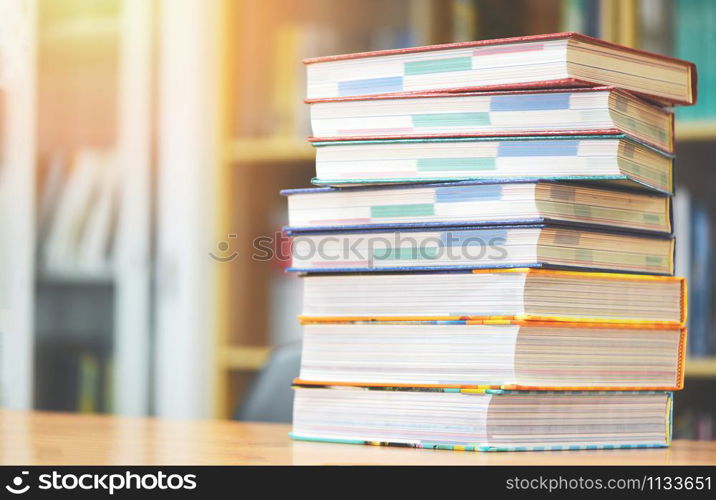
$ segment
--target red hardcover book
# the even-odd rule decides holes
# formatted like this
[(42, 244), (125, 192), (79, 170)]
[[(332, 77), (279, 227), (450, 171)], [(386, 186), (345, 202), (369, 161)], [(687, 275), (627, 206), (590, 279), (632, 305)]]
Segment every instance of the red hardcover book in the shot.
[(577, 33), (548, 34), (349, 54), (306, 59), (308, 78), (307, 100), (366, 95), (386, 95), (419, 92), (458, 92), (609, 85), (628, 90), (665, 105), (690, 105), (696, 102), (696, 71), (693, 63), (616, 44)]
[(447, 137), (487, 137), (581, 135), (613, 135), (626, 134), (668, 153), (674, 152), (674, 118), (673, 113), (618, 88), (606, 86), (586, 88), (570, 88), (453, 93), (430, 92), (395, 95), (356, 96), (314, 100), (310, 101), (313, 136), (307, 139), (311, 142), (346, 141), (384, 139), (409, 139)]

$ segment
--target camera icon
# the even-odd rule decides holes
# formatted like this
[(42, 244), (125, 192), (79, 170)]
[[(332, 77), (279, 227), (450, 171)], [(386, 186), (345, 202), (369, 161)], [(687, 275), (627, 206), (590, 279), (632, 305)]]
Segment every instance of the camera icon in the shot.
[(30, 489), (30, 485), (23, 485), (24, 480), (24, 476), (29, 475), (29, 471), (22, 471), (21, 474), (13, 478), (12, 485), (6, 485), (5, 487), (10, 493), (17, 494), (23, 494)]

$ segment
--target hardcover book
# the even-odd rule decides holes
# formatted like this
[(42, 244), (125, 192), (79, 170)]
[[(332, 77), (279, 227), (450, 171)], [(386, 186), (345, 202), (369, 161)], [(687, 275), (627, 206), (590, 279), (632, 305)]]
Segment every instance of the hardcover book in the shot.
[(668, 275), (673, 274), (673, 239), (663, 235), (648, 235), (588, 230), (577, 227), (549, 225), (524, 225), (492, 226), (431, 229), (418, 228), (395, 230), (375, 230), (314, 233), (289, 232), (292, 237), (292, 267), (288, 270), (302, 272), (340, 272), (417, 271), (527, 267), (610, 271)]
[(304, 277), (304, 301), (301, 319), (308, 322), (363, 321), (489, 319), (648, 324), (655, 325), (683, 326), (686, 318), (686, 289), (684, 278), (612, 273), (597, 273), (532, 269), (492, 269), (469, 272), (335, 274), (312, 274)]
[(632, 91), (665, 104), (693, 104), (696, 99), (696, 71), (693, 63), (618, 45), (576, 33), (548, 34), (359, 53), (307, 59), (307, 96), (309, 100), (349, 96), (389, 94), (431, 91), (456, 92), (528, 88), (551, 88), (608, 85)]
[(436, 182), (466, 180), (565, 180), (596, 181), (607, 184), (649, 189), (671, 194), (673, 187), (672, 157), (623, 135), (581, 136), (497, 137), (442, 137), (416, 139), (313, 142), (316, 148), (316, 184), (332, 186), (393, 183)]
[(450, 183), (377, 186), (373, 187), (296, 189), (281, 191), (288, 199), (289, 222), (288, 231), (344, 231), (365, 229), (513, 224), (522, 223), (545, 223), (578, 224), (585, 227), (597, 227), (669, 234), (671, 230), (671, 205), (669, 196), (642, 191), (608, 188), (597, 185), (543, 181), (533, 182), (458, 181)]
[(423, 137), (446, 135), (481, 135), (488, 136), (511, 135), (626, 134), (667, 152), (673, 152), (673, 113), (612, 87), (600, 87), (591, 89), (567, 89), (451, 94), (430, 93), (395, 96), (350, 97), (330, 100), (314, 100), (310, 105), (312, 131), (316, 141), (355, 139)]
[(292, 435), (294, 439), (360, 444), (410, 446), (420, 448), (472, 451), (508, 451), (637, 448), (666, 447), (671, 439), (672, 396), (670, 392), (578, 392), (514, 391), (475, 389), (345, 388), (295, 386), (295, 392)]
[(675, 390), (683, 387), (686, 332), (684, 328), (625, 324), (518, 321), (459, 321), (304, 323), (300, 374), (298, 383), (326, 385), (350, 385), (418, 387), (577, 390)]

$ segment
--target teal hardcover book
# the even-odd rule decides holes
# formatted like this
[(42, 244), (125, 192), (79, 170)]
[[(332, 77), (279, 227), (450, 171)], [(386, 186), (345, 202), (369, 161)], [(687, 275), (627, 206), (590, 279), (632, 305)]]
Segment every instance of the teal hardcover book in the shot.
[(645, 448), (667, 447), (671, 440), (672, 393), (656, 391), (633, 392), (629, 391), (518, 391), (483, 389), (421, 389), (398, 387), (336, 387), (295, 385), (293, 439), (315, 441), (471, 451), (528, 451)]
[(593, 181), (670, 193), (673, 189), (672, 156), (622, 134), (617, 135), (541, 136), (499, 137), (441, 137), (414, 139), (344, 140), (313, 142), (316, 149), (316, 177), (313, 184), (335, 186), (475, 180), (532, 180)]

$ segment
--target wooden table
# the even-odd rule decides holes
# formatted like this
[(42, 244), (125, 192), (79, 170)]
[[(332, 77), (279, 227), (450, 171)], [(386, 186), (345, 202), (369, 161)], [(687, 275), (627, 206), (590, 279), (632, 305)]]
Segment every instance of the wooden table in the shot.
[(531, 464), (550, 465), (583, 465), (716, 464), (716, 442), (677, 441), (668, 449), (500, 453), (461, 452), (302, 442), (293, 442), (287, 435), (291, 426), (280, 424), (265, 424), (224, 421), (175, 421), (159, 419), (9, 411), (0, 411), (0, 463), (20, 465), (59, 465), (158, 464), (162, 465), (235, 464), (266, 465), (291, 464), (384, 464), (527, 465)]

